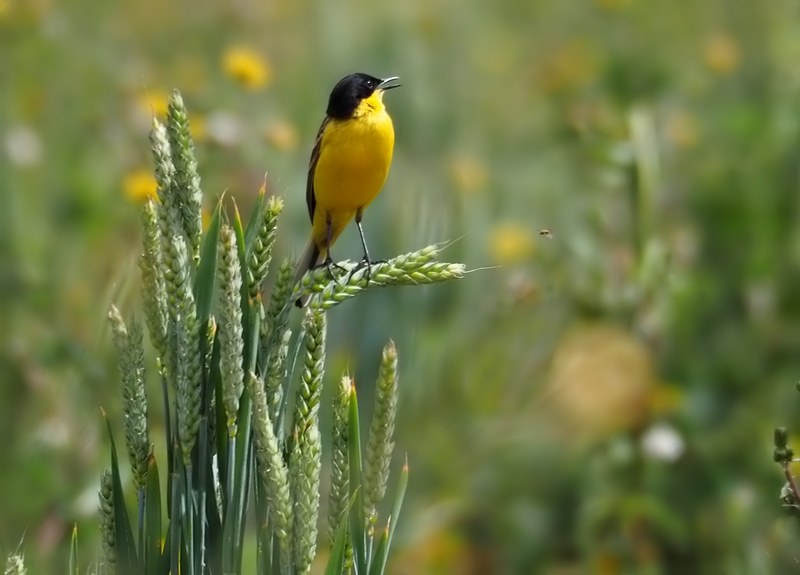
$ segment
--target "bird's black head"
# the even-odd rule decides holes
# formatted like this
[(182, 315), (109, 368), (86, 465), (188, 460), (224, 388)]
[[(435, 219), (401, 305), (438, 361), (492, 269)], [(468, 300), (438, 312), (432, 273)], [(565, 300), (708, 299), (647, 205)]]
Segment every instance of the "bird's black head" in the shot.
[(326, 113), (330, 117), (338, 119), (346, 119), (352, 117), (361, 101), (373, 95), (376, 90), (385, 90), (398, 87), (396, 76), (384, 80), (362, 73), (352, 73), (340, 79), (331, 92)]

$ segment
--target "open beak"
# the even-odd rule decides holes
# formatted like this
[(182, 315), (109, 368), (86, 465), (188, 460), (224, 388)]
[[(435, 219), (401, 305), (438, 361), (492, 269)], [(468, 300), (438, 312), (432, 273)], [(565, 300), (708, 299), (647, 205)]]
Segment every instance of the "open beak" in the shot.
[(400, 77), (388, 77), (390, 78), (383, 79), (378, 85), (376, 89), (382, 90), (384, 91), (399, 87), (402, 85), (398, 81)]

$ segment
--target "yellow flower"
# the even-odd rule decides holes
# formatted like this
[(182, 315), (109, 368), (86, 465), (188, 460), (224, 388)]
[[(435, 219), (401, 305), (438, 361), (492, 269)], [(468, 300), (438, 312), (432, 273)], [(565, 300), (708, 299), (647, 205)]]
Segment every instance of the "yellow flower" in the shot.
[(166, 91), (159, 89), (148, 89), (137, 97), (137, 105), (142, 112), (148, 116), (154, 116), (162, 119), (166, 117), (168, 106), (169, 95)]
[(729, 75), (737, 69), (740, 63), (740, 54), (738, 46), (733, 37), (726, 33), (722, 32), (718, 32), (712, 36), (706, 43), (705, 50), (705, 63), (710, 70), (721, 75)]
[(165, 118), (167, 114), (168, 108), (169, 95), (166, 91), (159, 89), (155, 89), (153, 90), (148, 90), (140, 96), (139, 101), (140, 107), (156, 117), (161, 118)]
[(558, 421), (564, 423), (571, 436), (600, 440), (618, 431), (638, 428), (649, 419), (657, 384), (651, 352), (644, 344), (627, 332), (615, 326), (599, 324), (581, 327), (566, 336), (556, 348), (551, 368), (549, 390), (558, 413)]
[(530, 258), (534, 251), (534, 241), (533, 234), (527, 226), (512, 222), (508, 222), (496, 226), (490, 233), (488, 243), (490, 255), (494, 263), (502, 265), (514, 264)]
[(659, 384), (654, 388), (650, 403), (650, 406), (654, 414), (670, 414), (679, 408), (683, 403), (685, 398), (683, 390), (675, 385)]
[(125, 197), (134, 202), (139, 203), (143, 203), (150, 198), (157, 199), (157, 183), (150, 171), (143, 169), (138, 169), (126, 175), (122, 184), (122, 189)]
[(245, 88), (251, 90), (256, 90), (267, 86), (272, 78), (272, 71), (270, 65), (262, 55), (248, 48), (240, 47), (232, 47), (225, 52), (222, 59), (222, 65), (226, 74)]
[(547, 92), (557, 92), (561, 90), (575, 88), (585, 85), (594, 77), (597, 67), (597, 58), (593, 49), (583, 41), (573, 41), (554, 50), (546, 59), (541, 68), (539, 80), (543, 90)]
[(289, 151), (294, 150), (297, 146), (299, 138), (297, 130), (294, 125), (284, 120), (278, 120), (270, 125), (267, 129), (265, 135), (267, 142), (280, 151)]
[(458, 192), (468, 195), (480, 191), (486, 184), (488, 177), (486, 167), (479, 158), (470, 155), (462, 154), (452, 158), (449, 167), (450, 177)]
[(0, 18), (1, 18), (11, 13), (11, 4), (10, 0), (0, 0)]

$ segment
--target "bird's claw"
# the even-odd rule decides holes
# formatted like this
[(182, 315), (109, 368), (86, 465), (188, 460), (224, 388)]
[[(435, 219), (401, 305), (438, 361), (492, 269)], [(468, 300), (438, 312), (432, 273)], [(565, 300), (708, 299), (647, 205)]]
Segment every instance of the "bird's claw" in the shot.
[(352, 268), (348, 276), (348, 283), (352, 278), (355, 273), (365, 268), (366, 266), (366, 271), (364, 275), (368, 284), (370, 279), (371, 273), (371, 263), (367, 257), (365, 256), (361, 261)]
[(338, 270), (341, 274), (347, 272), (347, 269), (335, 262), (330, 258), (326, 258), (324, 261), (317, 266), (317, 269), (324, 267), (328, 272), (332, 280), (338, 282), (337, 273), (334, 272), (334, 269)]
[(387, 262), (384, 260), (376, 260), (372, 261), (366, 256), (364, 256), (355, 267), (352, 268), (348, 277), (348, 282), (356, 272), (366, 268), (366, 271), (364, 275), (368, 285), (371, 278), (372, 265), (373, 266), (377, 264), (383, 264)]

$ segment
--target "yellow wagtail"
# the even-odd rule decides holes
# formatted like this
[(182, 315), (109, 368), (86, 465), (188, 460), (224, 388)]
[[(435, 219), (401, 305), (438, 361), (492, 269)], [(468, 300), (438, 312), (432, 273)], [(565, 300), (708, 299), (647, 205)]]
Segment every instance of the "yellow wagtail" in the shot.
[[(364, 210), (378, 195), (387, 178), (392, 159), (394, 143), (394, 131), (392, 121), (383, 104), (384, 91), (400, 86), (396, 76), (382, 80), (361, 72), (344, 76), (334, 87), (330, 95), (325, 117), (318, 132), (310, 160), (306, 192), (306, 199), (312, 226), (311, 238), (296, 270), (295, 281), (299, 281), (308, 270), (318, 265), (326, 265), (333, 276), (330, 248), (350, 221), (355, 218), (364, 252), (363, 263), (369, 272), (371, 263), (361, 224)], [(296, 303), (301, 308), (307, 298), (299, 298)]]

